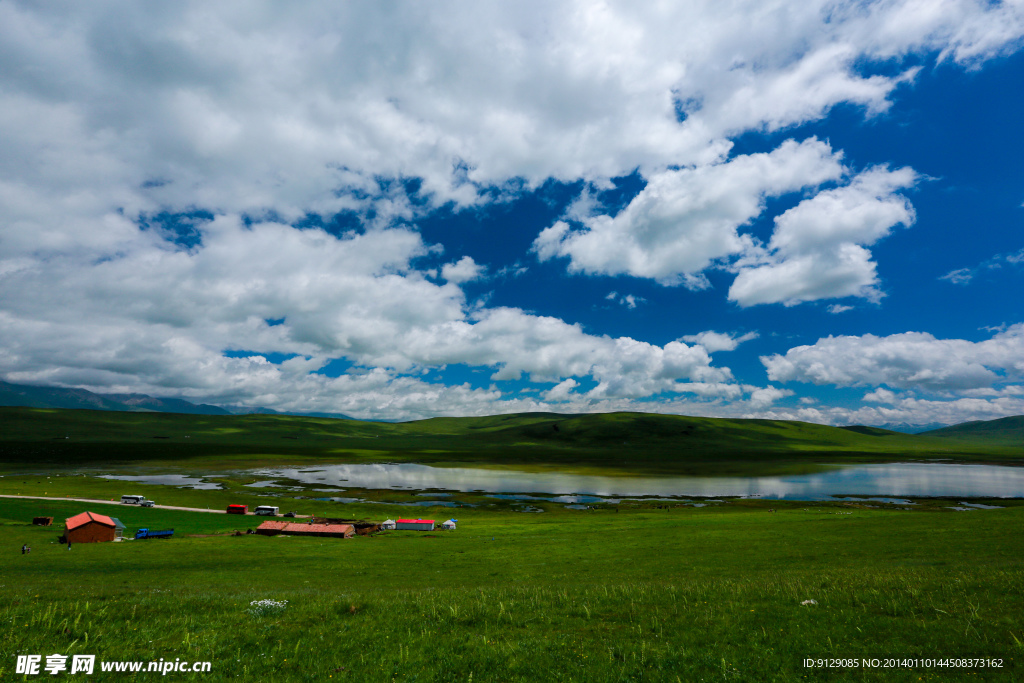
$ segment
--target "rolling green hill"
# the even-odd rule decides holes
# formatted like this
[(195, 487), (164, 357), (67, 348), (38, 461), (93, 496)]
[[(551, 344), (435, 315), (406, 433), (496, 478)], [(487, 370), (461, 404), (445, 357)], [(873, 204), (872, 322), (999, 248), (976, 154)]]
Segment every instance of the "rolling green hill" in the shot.
[(926, 432), (922, 435), (926, 436), (999, 445), (1016, 445), (1024, 449), (1024, 416), (1013, 416), (989, 421), (974, 421)]
[(821, 463), (881, 461), (939, 457), (978, 461), (1024, 461), (1021, 450), (1010, 445), (896, 433), (872, 428), (846, 429), (802, 422), (722, 419), (635, 413), (571, 415), (532, 413), (466, 418), (439, 418), (403, 423), (383, 423), (272, 415), (223, 416), (18, 408), (0, 408), (0, 462), (12, 464), (88, 464), (201, 462), (206, 467), (321, 462), (412, 462), (458, 465), (615, 470), (633, 472), (750, 474), (804, 471)]

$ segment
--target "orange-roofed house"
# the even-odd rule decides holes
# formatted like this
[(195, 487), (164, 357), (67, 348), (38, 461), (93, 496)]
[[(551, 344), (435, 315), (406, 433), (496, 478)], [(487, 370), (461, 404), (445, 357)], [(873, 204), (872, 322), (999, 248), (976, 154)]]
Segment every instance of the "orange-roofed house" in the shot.
[(326, 537), (349, 538), (355, 536), (355, 527), (350, 524), (325, 524), (297, 523), (273, 521), (265, 521), (257, 529), (255, 533), (268, 536), (281, 535), (312, 536)]
[(67, 542), (74, 544), (113, 541), (116, 533), (116, 523), (109, 517), (90, 512), (84, 512), (65, 520), (65, 538)]

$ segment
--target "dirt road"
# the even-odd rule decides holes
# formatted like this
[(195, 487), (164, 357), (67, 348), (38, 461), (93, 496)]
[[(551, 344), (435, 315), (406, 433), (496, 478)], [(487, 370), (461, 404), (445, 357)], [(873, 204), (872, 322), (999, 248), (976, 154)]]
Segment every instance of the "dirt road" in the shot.
[[(107, 505), (114, 505), (130, 507), (139, 507), (136, 505), (129, 506), (114, 500), (91, 499), (83, 498), (61, 497), (29, 496), (0, 494), (0, 498), (6, 498), (71, 501)], [(226, 514), (226, 510), (222, 509), (200, 508), (162, 505), (155, 505), (152, 507), (162, 509), (202, 512), (209, 513)], [(308, 515), (296, 515), (297, 518), (302, 517), (308, 517)], [(246, 514), (252, 516), (252, 511)]]

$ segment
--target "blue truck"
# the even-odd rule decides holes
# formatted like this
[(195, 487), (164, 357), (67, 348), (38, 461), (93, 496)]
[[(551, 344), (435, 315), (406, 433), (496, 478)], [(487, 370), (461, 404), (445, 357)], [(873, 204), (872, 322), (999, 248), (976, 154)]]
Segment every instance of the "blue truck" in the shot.
[(143, 528), (138, 530), (135, 536), (135, 540), (154, 538), (169, 538), (173, 535), (174, 531), (173, 529), (165, 530), (151, 530), (147, 528)]

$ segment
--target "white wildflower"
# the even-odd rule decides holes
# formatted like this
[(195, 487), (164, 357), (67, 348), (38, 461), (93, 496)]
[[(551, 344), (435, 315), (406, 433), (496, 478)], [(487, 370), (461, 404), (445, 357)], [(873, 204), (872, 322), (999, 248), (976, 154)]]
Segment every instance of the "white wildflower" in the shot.
[(287, 608), (288, 600), (281, 601), (277, 601), (269, 599), (255, 600), (250, 603), (250, 607), (246, 612), (255, 617), (274, 616), (280, 614)]

